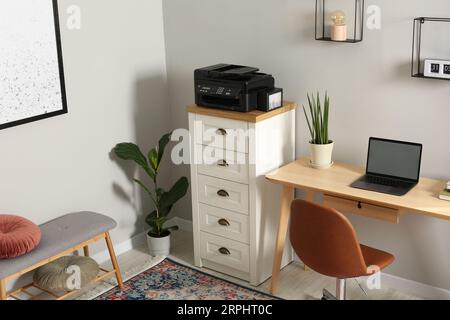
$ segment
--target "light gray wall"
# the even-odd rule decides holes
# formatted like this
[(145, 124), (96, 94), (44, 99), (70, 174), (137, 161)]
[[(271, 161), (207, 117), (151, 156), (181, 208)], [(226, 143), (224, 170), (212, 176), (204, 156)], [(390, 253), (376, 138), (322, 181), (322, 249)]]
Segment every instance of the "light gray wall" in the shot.
[[(69, 114), (0, 131), (1, 162), (0, 171), (0, 212), (20, 214), (36, 222), (41, 223), (71, 211), (90, 210), (106, 214), (117, 220), (119, 227), (111, 234), (115, 243), (122, 242), (143, 229), (144, 224), (137, 218), (142, 216), (140, 193), (129, 180), (133, 171), (130, 165), (120, 166), (110, 158), (110, 151), (116, 143), (126, 141), (138, 142), (147, 151), (169, 127), (168, 95), (165, 62), (165, 51), (161, 0), (129, 0), (125, 1), (95, 0), (59, 0)], [(66, 27), (67, 7), (73, 4), (79, 5), (82, 10), (82, 28), (78, 31), (69, 31)]]
[[(255, 66), (275, 75), (278, 85), (285, 89), (285, 98), (304, 104), (307, 92), (328, 90), (332, 101), (331, 134), (336, 143), (334, 159), (363, 165), (366, 155), (368, 137), (379, 136), (424, 143), (423, 175), (436, 178), (450, 179), (450, 153), (445, 142), (448, 130), (450, 87), (449, 82), (417, 79), (410, 78), (412, 19), (417, 16), (450, 16), (450, 3), (446, 0), (425, 1), (421, 0), (368, 0), (365, 5), (376, 4), (382, 8), (382, 28), (379, 32), (366, 30), (364, 42), (357, 44), (338, 44), (314, 41), (314, 1), (284, 0), (189, 0), (164, 1), (164, 15), (168, 76), (173, 127), (188, 127), (185, 105), (193, 102), (193, 70), (198, 67), (224, 62)], [(387, 271), (391, 274), (450, 290), (450, 222), (412, 215), (403, 216), (399, 226), (364, 218), (352, 218), (362, 242), (390, 251), (396, 255), (397, 260)], [(297, 156), (308, 155), (307, 130), (303, 115), (299, 112), (297, 122), (298, 137)], [(430, 37), (430, 55), (449, 51), (434, 43), (448, 39), (448, 32), (440, 28), (425, 30)], [(178, 216), (190, 219), (190, 201), (187, 197), (177, 211)], [(188, 167), (175, 169), (177, 175), (189, 175)]]

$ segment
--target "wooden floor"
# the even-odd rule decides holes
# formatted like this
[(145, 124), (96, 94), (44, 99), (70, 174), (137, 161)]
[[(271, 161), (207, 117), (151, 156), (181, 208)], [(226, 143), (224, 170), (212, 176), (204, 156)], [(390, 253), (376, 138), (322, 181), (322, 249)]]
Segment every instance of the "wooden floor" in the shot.
[[(294, 262), (282, 270), (280, 275), (278, 296), (285, 299), (301, 300), (320, 299), (323, 288), (327, 288), (330, 292), (334, 293), (335, 287), (335, 280), (318, 274), (313, 271), (304, 271), (302, 263)], [(393, 299), (397, 300), (412, 299), (418, 299), (420, 298), (405, 294), (390, 288), (383, 288), (380, 290), (366, 290), (367, 296), (364, 293), (355, 280), (347, 280), (347, 299)], [(192, 233), (183, 231), (178, 231), (174, 233), (172, 241), (172, 257), (177, 260), (187, 265), (193, 265), (194, 261), (193, 252), (193, 244)], [(146, 247), (134, 249), (119, 256), (119, 262), (123, 273), (144, 263), (149, 258)], [(202, 269), (204, 271), (244, 286), (250, 286), (247, 282), (218, 273), (207, 269)], [(270, 279), (255, 289), (269, 293), (270, 283)], [(364, 279), (359, 279), (359, 283), (366, 288)]]

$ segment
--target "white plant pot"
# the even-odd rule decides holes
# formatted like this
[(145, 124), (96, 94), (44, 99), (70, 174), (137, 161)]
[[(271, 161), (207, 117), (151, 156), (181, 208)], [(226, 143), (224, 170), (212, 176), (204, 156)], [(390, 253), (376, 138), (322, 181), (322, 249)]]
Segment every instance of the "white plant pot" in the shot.
[(149, 252), (151, 256), (168, 256), (170, 253), (170, 233), (168, 236), (159, 238), (153, 237), (152, 237), (147, 234), (147, 241)]
[(311, 153), (311, 165), (316, 168), (323, 169), (325, 169), (331, 167), (333, 163), (332, 158), (332, 154), (334, 145), (334, 141), (330, 143), (325, 145), (314, 144), (310, 143)]

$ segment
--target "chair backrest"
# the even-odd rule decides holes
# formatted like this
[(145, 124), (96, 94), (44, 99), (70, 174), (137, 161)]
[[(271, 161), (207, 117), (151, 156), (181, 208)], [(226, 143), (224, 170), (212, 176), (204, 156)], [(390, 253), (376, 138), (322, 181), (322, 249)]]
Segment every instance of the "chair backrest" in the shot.
[(291, 207), (290, 239), (293, 247), (298, 256), (308, 267), (321, 274), (342, 279), (356, 277), (366, 274), (367, 269), (358, 239), (355, 231), (349, 220), (342, 214), (336, 210), (302, 200), (293, 200)]

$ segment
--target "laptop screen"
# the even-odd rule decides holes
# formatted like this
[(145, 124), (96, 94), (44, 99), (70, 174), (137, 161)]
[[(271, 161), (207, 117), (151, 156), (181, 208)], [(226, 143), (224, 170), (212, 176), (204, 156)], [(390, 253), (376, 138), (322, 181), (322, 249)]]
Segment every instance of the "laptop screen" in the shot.
[(367, 167), (367, 174), (375, 174), (410, 180), (417, 182), (419, 180), (422, 148), (421, 144), (396, 141), (374, 138), (370, 138), (369, 147)]

